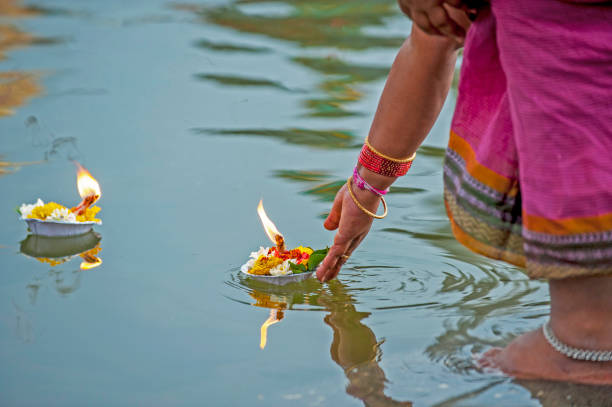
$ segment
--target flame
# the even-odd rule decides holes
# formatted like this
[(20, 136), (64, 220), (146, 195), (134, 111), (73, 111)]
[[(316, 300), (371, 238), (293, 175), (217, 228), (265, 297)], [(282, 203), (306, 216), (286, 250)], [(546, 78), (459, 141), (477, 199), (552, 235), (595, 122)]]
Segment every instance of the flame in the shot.
[(75, 161), (77, 168), (77, 187), (79, 194), (82, 198), (93, 196), (99, 197), (101, 194), (101, 190), (99, 184), (95, 178), (81, 165)]
[[(260, 344), (260, 349), (264, 349), (266, 345), (267, 341), (267, 330), (269, 326), (274, 324), (280, 321), (281, 319), (277, 318), (277, 310), (275, 309), (271, 309), (269, 318), (263, 323), (261, 327)], [(281, 314), (281, 318), (282, 318), (282, 312)]]
[(282, 234), (278, 230), (273, 222), (269, 218), (266, 213), (264, 209), (262, 200), (260, 200), (257, 208), (257, 212), (260, 218), (265, 231), (270, 240), (281, 249), (285, 250), (284, 249), (284, 239)]

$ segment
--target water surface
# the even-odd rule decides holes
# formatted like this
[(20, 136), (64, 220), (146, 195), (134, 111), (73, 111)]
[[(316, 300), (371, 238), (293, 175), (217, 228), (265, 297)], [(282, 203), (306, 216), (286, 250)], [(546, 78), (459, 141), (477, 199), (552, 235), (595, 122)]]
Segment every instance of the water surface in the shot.
[[(390, 216), (374, 224), (370, 236), (353, 256), (337, 281), (322, 285), (313, 280), (297, 286), (271, 287), (241, 278), (238, 269), (252, 250), (268, 243), (254, 211), (260, 198), (290, 245), (307, 244), (317, 248), (330, 244), (334, 234), (322, 229), (322, 218), (355, 162), (394, 54), (411, 28), (391, 1), (220, 0), (183, 3), (156, 0), (83, 2), (64, 0), (19, 3), (6, 0), (0, 8), (0, 216), (0, 400), (2, 405), (214, 405), (379, 406), (558, 405), (588, 394), (582, 387), (519, 382), (475, 370), (471, 354), (507, 342), (520, 333), (537, 327), (548, 317), (547, 285), (527, 279), (518, 269), (471, 254), (453, 240), (442, 202), (442, 159), (456, 94), (454, 89), (411, 171), (389, 195)], [(70, 244), (102, 260), (100, 267), (81, 269), (92, 257), (55, 250), (31, 252), (25, 225), (17, 219), (14, 207), (40, 198), (72, 205), (78, 203), (72, 159), (82, 162), (101, 183), (102, 226), (85, 242)], [(267, 345), (260, 349), (263, 322), (281, 320), (267, 327)]]

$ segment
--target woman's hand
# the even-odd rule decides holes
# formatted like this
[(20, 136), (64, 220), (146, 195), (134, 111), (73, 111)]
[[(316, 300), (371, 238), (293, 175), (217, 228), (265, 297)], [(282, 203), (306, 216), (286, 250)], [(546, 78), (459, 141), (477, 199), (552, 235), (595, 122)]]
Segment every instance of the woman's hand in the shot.
[(419, 28), (428, 34), (433, 35), (443, 35), (455, 39), (457, 42), (462, 44), (466, 34), (465, 25), (457, 21), (456, 15), (457, 9), (467, 11), (467, 6), (465, 0), (398, 0), (400, 8)]
[[(356, 206), (350, 195), (345, 184), (337, 193), (330, 213), (324, 223), (324, 227), (329, 230), (339, 229), (335, 236), (333, 245), (326, 257), (317, 269), (316, 276), (322, 282), (329, 281), (337, 276), (342, 266), (348, 258), (369, 232), (373, 219)], [(370, 192), (361, 190), (352, 184), (352, 189), (356, 197), (363, 206), (372, 212), (376, 212), (380, 202), (380, 198)]]

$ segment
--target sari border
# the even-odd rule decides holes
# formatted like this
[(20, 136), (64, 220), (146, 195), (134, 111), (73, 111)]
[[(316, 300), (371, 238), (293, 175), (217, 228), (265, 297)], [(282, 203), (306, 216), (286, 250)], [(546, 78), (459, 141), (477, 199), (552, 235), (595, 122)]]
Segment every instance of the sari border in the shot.
[[(466, 211), (460, 208), (453, 194), (449, 191), (445, 191), (444, 197), (446, 211), (451, 224), (452, 231), (455, 237), (458, 241), (469, 249), (475, 252), (497, 260), (502, 260), (519, 267), (525, 267), (526, 262), (525, 257), (522, 253), (513, 252), (505, 248), (506, 247), (513, 246), (520, 249), (522, 246), (522, 237), (507, 230), (503, 230), (489, 225), (485, 222), (471, 215)], [(469, 223), (477, 229), (489, 234), (488, 241), (494, 240), (508, 242), (505, 247), (499, 247), (484, 242), (464, 229), (465, 225)]]
[(552, 219), (534, 215), (523, 213), (524, 224), (525, 228), (533, 232), (537, 232), (556, 236), (596, 233), (610, 233), (612, 230), (612, 213), (586, 217), (580, 217), (560, 219)]
[(451, 129), (448, 147), (463, 159), (465, 163), (465, 169), (474, 179), (496, 191), (505, 195), (514, 196), (518, 191), (512, 187), (515, 181), (494, 171), (482, 164), (477, 160), (475, 151), (470, 144), (453, 130)]
[(558, 279), (604, 275), (612, 275), (612, 264), (596, 267), (585, 267), (578, 265), (569, 265), (556, 263), (545, 263), (528, 260), (526, 265), (527, 273), (531, 279)]

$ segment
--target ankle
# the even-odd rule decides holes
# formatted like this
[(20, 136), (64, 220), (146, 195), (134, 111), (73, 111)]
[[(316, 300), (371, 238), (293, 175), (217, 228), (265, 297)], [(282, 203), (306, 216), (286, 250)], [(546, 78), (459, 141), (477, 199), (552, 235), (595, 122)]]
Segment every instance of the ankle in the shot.
[(581, 278), (558, 280), (550, 280), (551, 307), (550, 327), (559, 340), (573, 347), (589, 349), (612, 350), (612, 294), (612, 277), (587, 277)]

